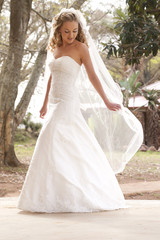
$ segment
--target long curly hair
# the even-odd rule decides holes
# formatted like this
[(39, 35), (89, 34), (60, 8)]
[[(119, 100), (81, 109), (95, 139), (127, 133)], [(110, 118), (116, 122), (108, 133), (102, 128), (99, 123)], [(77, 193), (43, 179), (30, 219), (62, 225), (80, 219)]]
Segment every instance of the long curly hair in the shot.
[(59, 35), (59, 31), (64, 22), (70, 21), (70, 22), (74, 21), (78, 22), (78, 33), (76, 37), (76, 41), (77, 40), (80, 42), (85, 43), (88, 47), (88, 44), (85, 35), (79, 22), (75, 14), (71, 12), (63, 12), (63, 13), (56, 15), (53, 20), (54, 20), (52, 25), (53, 29), (52, 28), (53, 35), (50, 37), (49, 42), (47, 48), (48, 50), (49, 48), (52, 52), (56, 47), (58, 47), (62, 46), (62, 38), (60, 34)]

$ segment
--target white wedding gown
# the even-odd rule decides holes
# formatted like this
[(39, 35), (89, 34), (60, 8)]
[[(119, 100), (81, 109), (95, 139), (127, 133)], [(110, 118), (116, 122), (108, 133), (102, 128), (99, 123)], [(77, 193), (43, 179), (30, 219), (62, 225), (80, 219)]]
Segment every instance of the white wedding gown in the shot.
[(48, 213), (55, 212), (88, 212), (108, 210), (112, 210), (122, 208), (126, 208), (125, 200), (122, 192), (115, 175), (106, 157), (97, 140), (84, 119), (80, 109), (80, 103), (77, 90), (75, 86), (76, 80), (81, 68), (81, 67), (75, 60), (68, 56), (63, 56), (57, 59), (53, 58), (49, 65), (52, 75), (52, 80), (49, 95), (49, 110), (47, 113), (47, 117), (43, 125), (36, 143), (34, 152), (17, 204), (17, 208), (28, 211), (35, 212), (44, 212)]

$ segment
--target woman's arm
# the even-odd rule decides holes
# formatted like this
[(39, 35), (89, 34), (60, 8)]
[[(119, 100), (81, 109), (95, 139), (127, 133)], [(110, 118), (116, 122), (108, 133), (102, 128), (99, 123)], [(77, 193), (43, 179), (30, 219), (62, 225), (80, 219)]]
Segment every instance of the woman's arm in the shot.
[(85, 67), (89, 78), (92, 84), (95, 88), (103, 100), (107, 107), (111, 110), (115, 111), (120, 109), (121, 108), (120, 104), (112, 103), (109, 101), (103, 89), (99, 79), (96, 74), (91, 60), (88, 48), (85, 44), (82, 44), (80, 48), (81, 48), (80, 52), (82, 63), (83, 63)]
[(47, 84), (47, 88), (44, 100), (43, 105), (40, 111), (40, 117), (43, 118), (44, 118), (45, 113), (46, 115), (47, 109), (48, 97), (51, 84), (51, 78), (52, 78), (50, 74), (50, 76)]
[(48, 101), (48, 97), (51, 84), (51, 74), (48, 81), (46, 93), (44, 101), (43, 106), (46, 105), (47, 105)]

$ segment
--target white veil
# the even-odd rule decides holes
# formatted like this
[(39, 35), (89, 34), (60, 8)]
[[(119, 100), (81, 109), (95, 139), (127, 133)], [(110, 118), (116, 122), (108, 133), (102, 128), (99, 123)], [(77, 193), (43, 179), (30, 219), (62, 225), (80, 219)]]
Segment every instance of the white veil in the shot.
[[(77, 80), (76, 84), (79, 91), (79, 96), (81, 104), (82, 113), (87, 121), (88, 125), (92, 130), (97, 140), (105, 153), (107, 158), (106, 161), (108, 160), (114, 172), (118, 173), (123, 171), (127, 162), (130, 160), (140, 147), (143, 141), (143, 131), (142, 126), (140, 122), (132, 113), (129, 109), (123, 106), (123, 95), (121, 91), (120, 87), (113, 79), (107, 69), (91, 37), (86, 25), (86, 21), (81, 12), (72, 8), (68, 9), (62, 9), (60, 13), (65, 12), (71, 12), (75, 14), (85, 34), (89, 46), (89, 50), (92, 62), (96, 73), (100, 81), (108, 99), (112, 102), (121, 104), (121, 110), (116, 111), (112, 111), (108, 109), (99, 95), (91, 83), (89, 79), (86, 71), (84, 65), (81, 66), (81, 72)], [(45, 74), (45, 79), (48, 79), (48, 67), (47, 65), (49, 57), (49, 50), (47, 56)], [(51, 34), (53, 37), (53, 28), (51, 28)]]

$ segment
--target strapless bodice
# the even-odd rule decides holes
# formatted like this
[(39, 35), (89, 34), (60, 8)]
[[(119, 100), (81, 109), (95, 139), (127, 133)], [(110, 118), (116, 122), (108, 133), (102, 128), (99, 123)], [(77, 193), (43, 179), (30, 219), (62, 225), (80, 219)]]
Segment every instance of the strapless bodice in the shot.
[(58, 101), (70, 101), (75, 100), (76, 97), (77, 99), (77, 90), (75, 84), (76, 84), (76, 80), (80, 72), (81, 66), (72, 58), (68, 56), (63, 56), (56, 59), (53, 55), (53, 59), (49, 62), (49, 66), (52, 76), (51, 85), (49, 93), (49, 103), (55, 103)]

